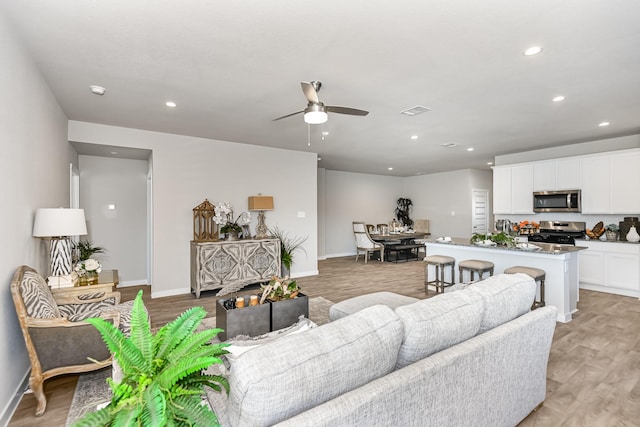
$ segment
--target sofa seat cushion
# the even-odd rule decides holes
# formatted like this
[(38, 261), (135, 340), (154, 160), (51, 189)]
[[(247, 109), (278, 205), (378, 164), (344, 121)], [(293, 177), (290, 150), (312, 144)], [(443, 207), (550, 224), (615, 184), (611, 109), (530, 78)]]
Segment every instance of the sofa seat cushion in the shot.
[(465, 289), (459, 292), (468, 293), (480, 296), (484, 301), (485, 308), (480, 327), (479, 333), (483, 333), (495, 327), (522, 315), (530, 310), (536, 293), (536, 284), (533, 278), (523, 273), (518, 273), (514, 274), (498, 274), (470, 285)]
[(404, 326), (403, 342), (399, 352), (396, 368), (401, 368), (468, 339), (476, 335), (479, 329), (484, 309), (482, 300), (478, 295), (468, 294), (461, 291), (443, 294), (408, 305), (397, 308), (395, 313), (402, 319)]
[(392, 371), (396, 363), (396, 359), (402, 338), (402, 323), (390, 307), (378, 305), (364, 309), (354, 314), (310, 330), (301, 334), (290, 335), (248, 351), (235, 361), (229, 375), (230, 390), (227, 409), (230, 424), (236, 426), (263, 426), (272, 425), (361, 386)]
[(385, 305), (393, 309), (405, 305), (420, 301), (416, 298), (402, 295), (390, 292), (376, 292), (351, 298), (335, 304), (330, 307), (329, 314), (330, 321), (334, 321), (345, 316), (352, 314), (365, 308), (376, 305)]
[(44, 319), (53, 319), (61, 317), (57, 304), (44, 278), (37, 273), (32, 271), (25, 271), (20, 286), (20, 290), (28, 316), (33, 318)]

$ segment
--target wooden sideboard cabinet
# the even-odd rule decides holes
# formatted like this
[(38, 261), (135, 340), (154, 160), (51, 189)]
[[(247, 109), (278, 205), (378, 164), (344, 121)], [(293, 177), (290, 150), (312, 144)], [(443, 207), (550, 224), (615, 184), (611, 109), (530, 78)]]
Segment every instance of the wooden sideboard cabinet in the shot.
[(280, 240), (276, 238), (261, 239), (208, 242), (191, 242), (191, 290), (198, 299), (202, 291), (220, 289), (217, 295), (225, 295), (239, 290), (248, 284), (266, 281), (272, 276), (281, 274)]

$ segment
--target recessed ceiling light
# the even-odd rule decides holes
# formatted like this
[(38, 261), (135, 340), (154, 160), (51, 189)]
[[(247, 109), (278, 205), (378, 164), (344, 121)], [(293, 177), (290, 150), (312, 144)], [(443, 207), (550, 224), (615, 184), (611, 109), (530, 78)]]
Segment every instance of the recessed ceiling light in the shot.
[(94, 94), (102, 96), (106, 91), (106, 89), (104, 87), (96, 85), (91, 85), (90, 88), (91, 92)]
[(115, 155), (119, 153), (116, 151), (110, 151), (110, 154)]
[(565, 97), (561, 95), (559, 95), (557, 96), (552, 99), (554, 103), (555, 102), (559, 102), (565, 100)]
[(493, 165), (493, 162), (487, 162), (487, 165)]
[(538, 46), (534, 46), (525, 50), (524, 53), (525, 56), (532, 56), (538, 54), (544, 50), (540, 47)]
[(389, 171), (393, 170), (393, 167), (389, 167), (388, 169)]
[(329, 132), (328, 131), (324, 131), (323, 130), (322, 135), (325, 136), (329, 135)]
[(474, 148), (472, 147), (468, 147), (470, 148), (467, 148), (468, 153), (469, 152), (474, 151)]
[(319, 156), (318, 155), (317, 161), (321, 161), (323, 159)]
[(167, 101), (165, 104), (166, 106), (171, 108), (175, 108), (177, 105), (176, 103), (171, 101)]
[(610, 122), (605, 121), (598, 124), (600, 125), (597, 126), (604, 127), (609, 126), (610, 124)]
[(418, 138), (418, 136), (416, 135), (412, 135), (410, 138), (413, 140), (417, 140)]

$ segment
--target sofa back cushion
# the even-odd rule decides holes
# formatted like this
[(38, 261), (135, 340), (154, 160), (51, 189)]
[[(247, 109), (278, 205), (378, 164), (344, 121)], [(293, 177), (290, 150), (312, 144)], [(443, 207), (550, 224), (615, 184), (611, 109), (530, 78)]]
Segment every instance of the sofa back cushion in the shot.
[(453, 292), (440, 295), (408, 305), (396, 308), (396, 313), (404, 323), (404, 334), (396, 365), (397, 368), (401, 368), (475, 336), (478, 332), (484, 308), (482, 299), (474, 294), (459, 292)]
[(468, 286), (462, 293), (470, 293), (481, 297), (484, 302), (484, 312), (481, 323), (479, 333), (483, 333), (495, 327), (522, 315), (530, 310), (536, 293), (536, 284), (533, 278), (523, 273), (515, 274), (499, 274)]
[(395, 365), (402, 338), (402, 323), (390, 307), (376, 305), (362, 310), (349, 316), (299, 334), (287, 336), (244, 353), (233, 363), (229, 377), (230, 391), (227, 408), (230, 424), (236, 426), (263, 426), (272, 425), (361, 386), (392, 371)]
[(25, 271), (20, 286), (20, 291), (28, 316), (33, 318), (46, 319), (61, 318), (58, 307), (44, 278), (37, 273), (32, 271)]

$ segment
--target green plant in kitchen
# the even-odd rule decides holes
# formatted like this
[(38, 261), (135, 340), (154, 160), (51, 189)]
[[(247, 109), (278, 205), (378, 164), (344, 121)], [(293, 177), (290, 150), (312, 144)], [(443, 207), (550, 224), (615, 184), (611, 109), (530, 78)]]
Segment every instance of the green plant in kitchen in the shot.
[(619, 231), (619, 228), (617, 224), (608, 224), (606, 227), (606, 231), (617, 232)]
[(217, 418), (208, 405), (202, 405), (205, 385), (218, 392), (229, 391), (228, 379), (224, 376), (206, 374), (205, 369), (214, 364), (222, 363), (220, 356), (227, 352), (223, 349), (229, 344), (209, 342), (222, 330), (214, 328), (196, 331), (207, 313), (202, 307), (192, 307), (173, 321), (160, 328), (155, 336), (151, 331), (146, 310), (142, 301), (142, 290), (135, 299), (131, 315), (131, 336), (126, 336), (115, 326), (100, 318), (86, 319), (99, 331), (122, 371), (122, 380), (118, 382), (108, 379), (113, 395), (108, 406), (88, 414), (73, 424), (73, 427), (119, 426), (219, 426)]
[(510, 247), (515, 246), (517, 242), (517, 237), (512, 236), (505, 232), (501, 232), (494, 234), (486, 234), (474, 233), (471, 238), (470, 243), (475, 244), (480, 243), (489, 240), (501, 246), (506, 246)]

